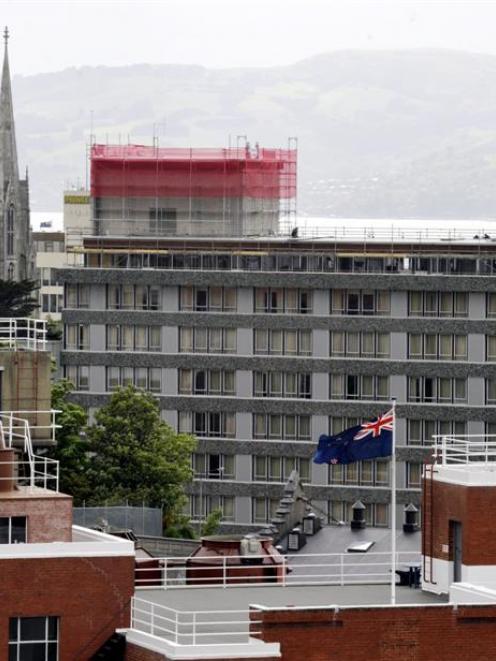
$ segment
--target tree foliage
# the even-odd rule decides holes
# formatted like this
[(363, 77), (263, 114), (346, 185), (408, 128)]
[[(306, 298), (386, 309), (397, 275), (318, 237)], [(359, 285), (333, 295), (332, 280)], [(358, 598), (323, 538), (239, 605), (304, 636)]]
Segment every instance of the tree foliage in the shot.
[(73, 387), (69, 381), (62, 380), (53, 384), (51, 394), (51, 407), (60, 412), (56, 413), (56, 422), (59, 426), (56, 431), (56, 445), (49, 455), (60, 462), (60, 490), (73, 496), (75, 505), (80, 505), (91, 495), (87, 472), (89, 466), (88, 447), (84, 435), (87, 422), (87, 415), (82, 407), (69, 401), (68, 397)]
[(219, 530), (222, 518), (222, 509), (218, 508), (211, 511), (204, 522), (201, 527), (201, 536), (208, 536), (216, 534)]
[(191, 455), (195, 447), (195, 439), (189, 435), (178, 434), (161, 419), (157, 402), (151, 394), (129, 385), (116, 391), (108, 403), (95, 414), (95, 424), (89, 427), (87, 432), (90, 455), (88, 478), (92, 493), (90, 501), (97, 503), (127, 501), (137, 503), (146, 502), (149, 506), (164, 507), (164, 525), (172, 524), (179, 515), (185, 501), (184, 486), (192, 477)]
[(37, 282), (26, 279), (17, 282), (12, 280), (0, 280), (0, 317), (29, 317), (35, 309), (39, 307), (38, 301), (35, 293), (38, 288)]

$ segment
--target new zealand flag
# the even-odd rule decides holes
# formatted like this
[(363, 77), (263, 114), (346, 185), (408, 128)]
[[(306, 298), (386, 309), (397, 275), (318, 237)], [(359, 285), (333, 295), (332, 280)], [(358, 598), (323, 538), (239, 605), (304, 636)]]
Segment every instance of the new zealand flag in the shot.
[(392, 436), (394, 412), (391, 410), (376, 419), (348, 429), (334, 436), (320, 435), (318, 447), (313, 458), (314, 463), (347, 464), (362, 460), (391, 456), (392, 452)]

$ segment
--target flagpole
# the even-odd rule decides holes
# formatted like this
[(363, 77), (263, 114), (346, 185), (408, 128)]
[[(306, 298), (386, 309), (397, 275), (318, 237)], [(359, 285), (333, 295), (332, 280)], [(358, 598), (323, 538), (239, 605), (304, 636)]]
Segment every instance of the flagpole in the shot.
[(391, 567), (391, 604), (396, 605), (396, 460), (395, 456), (396, 442), (396, 398), (392, 398), (392, 415), (393, 419), (392, 424), (392, 442), (391, 465), (391, 481), (392, 485), (391, 498), (391, 554), (392, 558)]

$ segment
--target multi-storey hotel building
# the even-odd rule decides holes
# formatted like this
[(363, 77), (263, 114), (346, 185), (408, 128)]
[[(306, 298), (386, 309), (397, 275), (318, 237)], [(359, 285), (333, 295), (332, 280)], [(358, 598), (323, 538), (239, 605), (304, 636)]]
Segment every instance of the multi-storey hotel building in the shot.
[(496, 252), (490, 240), (460, 234), (456, 240), (350, 240), (187, 238), (88, 238), (83, 241), (84, 266), (60, 270), (59, 277), (65, 284), (65, 349), (62, 356), (66, 376), (75, 383), (77, 399), (91, 411), (105, 403), (113, 389), (131, 382), (156, 393), (164, 418), (177, 430), (196, 434), (200, 443), (192, 460), (196, 476), (191, 495), (191, 515), (196, 519), (220, 505), (225, 524), (258, 526), (272, 517), (284, 482), (296, 467), (313, 502), (332, 521), (348, 520), (351, 506), (358, 498), (366, 505), (368, 522), (387, 526), (390, 514), (389, 461), (381, 460), (343, 466), (313, 465), (311, 459), (320, 433), (336, 433), (388, 408), (391, 396), (397, 399), (398, 521), (405, 505), (420, 502), (421, 465), (435, 434), (490, 434), (496, 426)]

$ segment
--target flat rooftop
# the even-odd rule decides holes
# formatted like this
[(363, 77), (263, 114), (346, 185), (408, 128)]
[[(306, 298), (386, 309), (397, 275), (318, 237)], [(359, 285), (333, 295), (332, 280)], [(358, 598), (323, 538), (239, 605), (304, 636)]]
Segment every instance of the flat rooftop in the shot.
[[(224, 588), (220, 587), (180, 588), (164, 590), (160, 589), (136, 589), (135, 594), (138, 598), (173, 609), (181, 611), (248, 610), (251, 605), (286, 608), (297, 607), (312, 607), (386, 605), (391, 602), (391, 589), (389, 584), (371, 585), (337, 585), (295, 586), (256, 586)], [(401, 605), (448, 603), (448, 596), (440, 596), (409, 587), (397, 586), (396, 602)]]

